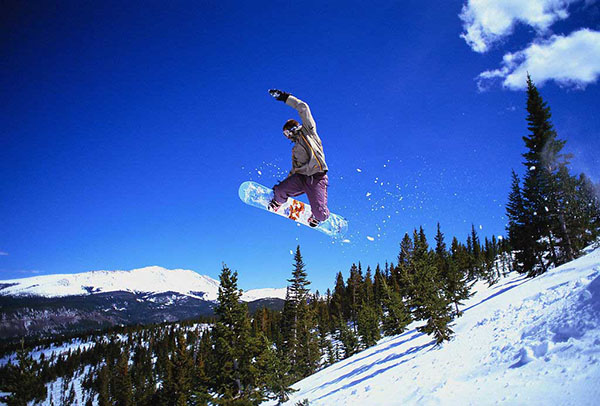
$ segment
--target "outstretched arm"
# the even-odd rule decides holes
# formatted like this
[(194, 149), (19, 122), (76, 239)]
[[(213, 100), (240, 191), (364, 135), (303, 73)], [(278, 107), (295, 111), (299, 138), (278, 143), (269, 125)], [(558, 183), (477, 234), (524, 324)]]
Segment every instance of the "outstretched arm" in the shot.
[(300, 115), (303, 126), (314, 131), (316, 130), (316, 124), (310, 110), (308, 104), (301, 100), (295, 97), (288, 93), (275, 89), (270, 89), (269, 93), (276, 99), (284, 102), (298, 111), (299, 115)]

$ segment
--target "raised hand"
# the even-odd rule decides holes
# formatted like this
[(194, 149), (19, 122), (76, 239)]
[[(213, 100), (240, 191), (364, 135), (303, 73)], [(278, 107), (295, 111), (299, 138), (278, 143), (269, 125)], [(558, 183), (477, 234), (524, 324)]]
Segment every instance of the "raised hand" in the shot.
[(280, 90), (276, 89), (269, 89), (268, 91), (272, 97), (273, 97), (277, 100), (281, 101), (286, 102), (286, 101), (290, 94)]

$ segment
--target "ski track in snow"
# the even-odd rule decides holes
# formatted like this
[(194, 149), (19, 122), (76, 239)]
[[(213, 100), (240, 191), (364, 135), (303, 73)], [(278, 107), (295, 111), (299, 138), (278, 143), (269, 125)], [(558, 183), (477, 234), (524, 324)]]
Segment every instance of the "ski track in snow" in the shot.
[(415, 322), (401, 335), (382, 339), (377, 345), (325, 369), (295, 384), (288, 406), (307, 398), (311, 405), (463, 405), (514, 404), (595, 405), (600, 394), (600, 276), (600, 247), (587, 255), (532, 280), (513, 273), (489, 289), (483, 282), (475, 286), (478, 293), (461, 307), (465, 314), (454, 322), (455, 339), (436, 348), (430, 337), (417, 332)]

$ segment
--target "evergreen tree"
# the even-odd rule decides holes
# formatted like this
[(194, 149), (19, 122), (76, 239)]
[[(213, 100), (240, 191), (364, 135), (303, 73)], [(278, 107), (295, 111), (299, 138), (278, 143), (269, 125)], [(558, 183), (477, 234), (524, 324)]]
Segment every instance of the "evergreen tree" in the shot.
[(41, 401), (45, 399), (47, 392), (43, 381), (38, 374), (39, 365), (32, 359), (29, 353), (24, 346), (24, 340), (22, 339), (20, 348), (17, 352), (17, 365), (9, 364), (7, 369), (7, 373), (5, 378), (5, 385), (3, 389), (11, 394), (0, 397), (0, 400), (12, 406), (26, 406), (30, 400)]
[(514, 253), (513, 269), (521, 273), (525, 272), (534, 267), (537, 261), (536, 254), (536, 247), (532, 238), (531, 221), (527, 216), (520, 186), (520, 182), (517, 174), (512, 170), (512, 178), (511, 191), (509, 195), (506, 211), (508, 219), (507, 229), (508, 235), (511, 245), (515, 248)]
[(122, 352), (116, 367), (114, 378), (114, 390), (113, 397), (116, 406), (129, 406), (133, 405), (133, 388), (131, 378), (129, 371), (129, 360), (128, 351), (126, 350)]
[(399, 292), (392, 290), (388, 285), (383, 278), (381, 287), (382, 291), (382, 310), (383, 308), (382, 327), (385, 335), (394, 335), (401, 334), (412, 320), (410, 311), (404, 303)]
[(390, 284), (393, 290), (398, 292), (403, 296), (410, 296), (413, 294), (414, 286), (413, 287), (414, 279), (414, 269), (411, 265), (411, 263), (414, 251), (414, 247), (413, 242), (408, 233), (405, 233), (400, 245), (400, 252), (398, 256), (398, 262), (395, 273), (396, 277), (393, 282)]
[(349, 319), (353, 324), (354, 332), (357, 333), (357, 325), (358, 313), (359, 309), (362, 299), (361, 295), (362, 277), (360, 269), (360, 264), (358, 268), (356, 264), (352, 264), (349, 277), (346, 284), (347, 288), (347, 301), (349, 309)]
[(348, 312), (346, 302), (346, 288), (343, 276), (341, 272), (338, 272), (336, 276), (336, 282), (329, 306), (332, 320), (332, 324), (336, 327), (341, 326), (345, 322)]
[(309, 291), (307, 287), (310, 283), (307, 278), (305, 267), (299, 245), (296, 250), (294, 267), (288, 288), (282, 317), (283, 349), (284, 354), (289, 360), (291, 366), (290, 374), (299, 379), (312, 374), (318, 366), (320, 355), (316, 330), (315, 314), (309, 303)]
[(411, 267), (414, 271), (415, 288), (411, 301), (414, 307), (415, 318), (418, 320), (426, 320), (426, 324), (416, 329), (427, 334), (433, 334), (437, 344), (449, 339), (453, 333), (449, 326), (452, 319), (452, 311), (450, 307), (450, 301), (444, 293), (443, 283), (437, 272), (433, 254), (429, 252), (427, 241), (422, 226), (418, 232), (414, 231), (414, 251), (411, 263)]
[(258, 372), (257, 380), (265, 389), (265, 400), (270, 399), (275, 399), (282, 403), (286, 402), (289, 398), (289, 394), (294, 391), (290, 386), (292, 380), (289, 371), (290, 366), (286, 361), (286, 357), (279, 357), (276, 351), (268, 339), (263, 333), (259, 333), (255, 341), (258, 347), (255, 365)]
[(209, 370), (212, 381), (212, 390), (218, 397), (213, 401), (220, 404), (250, 404), (256, 389), (251, 385), (255, 380), (255, 372), (251, 364), (252, 359), (254, 354), (250, 351), (251, 342), (250, 333), (250, 324), (246, 304), (240, 302), (241, 292), (237, 286), (237, 272), (233, 272), (224, 265), (220, 275), (220, 283), (215, 313), (219, 317), (212, 330), (213, 352)]
[(192, 356), (187, 347), (187, 341), (182, 331), (178, 330), (176, 334), (176, 347), (173, 353), (167, 362), (167, 376), (163, 383), (163, 388), (160, 394), (161, 404), (171, 406), (184, 406), (188, 404), (191, 395), (192, 387), (192, 381), (194, 369), (194, 364)]
[(383, 312), (384, 283), (387, 285), (386, 279), (384, 275), (381, 271), (379, 264), (376, 267), (374, 278), (373, 287), (374, 304), (378, 313), (378, 314), (381, 319)]
[(353, 330), (349, 328), (347, 324), (345, 323), (340, 326), (338, 334), (338, 340), (342, 343), (342, 347), (344, 352), (344, 358), (347, 358), (359, 351), (359, 342), (357, 337)]
[(469, 281), (468, 275), (466, 269), (466, 250), (464, 246), (459, 243), (455, 236), (451, 245), (451, 254), (448, 273), (445, 282), (446, 295), (454, 306), (455, 310), (453, 314), (457, 317), (462, 315), (458, 306), (462, 305), (462, 301), (467, 299), (472, 296), (471, 289), (472, 285)]
[(100, 369), (98, 375), (98, 379), (99, 393), (98, 402), (99, 406), (107, 406), (112, 405), (109, 388), (110, 386), (110, 370), (108, 365), (103, 365)]
[(515, 184), (515, 175), (507, 209), (509, 220), (508, 230), (511, 244), (515, 252), (517, 270), (533, 276), (543, 273), (552, 265), (556, 266), (571, 260), (580, 254), (581, 247), (592, 241), (591, 237), (598, 234), (598, 226), (588, 218), (584, 219), (586, 210), (581, 208), (587, 207), (598, 208), (597, 201), (578, 187), (578, 180), (570, 175), (568, 168), (570, 156), (561, 153), (566, 141), (558, 139), (557, 134), (552, 125), (550, 109), (542, 98), (529, 76), (527, 80), (527, 120), (529, 133), (523, 137), (527, 151), (523, 154), (526, 171), (523, 180), (520, 201)]
[(443, 233), (441, 231), (440, 224), (438, 221), (437, 226), (437, 232), (435, 238), (436, 243), (435, 252), (435, 261), (437, 270), (437, 274), (443, 279), (448, 279), (449, 267), (449, 263), (448, 254), (445, 242)]
[(201, 333), (195, 360), (194, 365), (190, 397), (190, 404), (199, 406), (207, 404), (210, 398), (208, 394), (208, 388), (210, 383), (210, 379), (206, 372), (208, 367), (206, 363), (210, 362), (210, 357), (212, 353), (211, 331), (207, 329)]
[(524, 178), (523, 193), (524, 207), (531, 234), (529, 238), (533, 241), (530, 245), (536, 260), (536, 264), (525, 264), (525, 270), (532, 276), (545, 272), (548, 266), (548, 262), (557, 264), (558, 260), (556, 249), (556, 238), (552, 233), (552, 223), (550, 211), (560, 210), (555, 199), (555, 189), (557, 185), (553, 178), (561, 159), (560, 152), (564, 145), (564, 141), (557, 139), (557, 135), (550, 121), (551, 115), (549, 108), (542, 98), (528, 75), (527, 82), (527, 109), (528, 113), (527, 120), (530, 133), (523, 137), (527, 150), (523, 155), (527, 171)]
[(381, 337), (379, 325), (379, 320), (378, 313), (373, 305), (368, 303), (365, 298), (363, 299), (358, 316), (358, 333), (361, 338), (363, 346), (367, 348), (376, 344)]

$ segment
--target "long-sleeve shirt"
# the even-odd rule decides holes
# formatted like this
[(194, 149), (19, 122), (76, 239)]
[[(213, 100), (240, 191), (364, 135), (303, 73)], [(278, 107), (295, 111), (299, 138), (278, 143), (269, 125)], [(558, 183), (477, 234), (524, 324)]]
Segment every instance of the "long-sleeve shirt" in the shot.
[(302, 128), (293, 136), (294, 146), (292, 149), (292, 169), (291, 173), (295, 173), (310, 176), (319, 173), (327, 172), (328, 170), (323, 149), (322, 142), (316, 130), (316, 124), (310, 110), (308, 104), (291, 95), (287, 99), (286, 104), (297, 110), (301, 118), (302, 124)]

